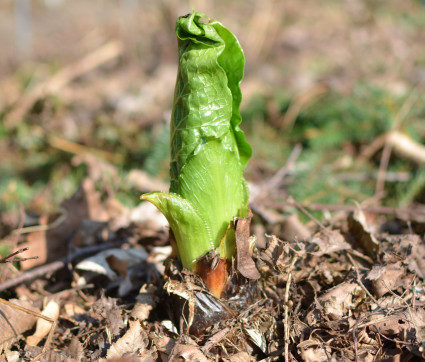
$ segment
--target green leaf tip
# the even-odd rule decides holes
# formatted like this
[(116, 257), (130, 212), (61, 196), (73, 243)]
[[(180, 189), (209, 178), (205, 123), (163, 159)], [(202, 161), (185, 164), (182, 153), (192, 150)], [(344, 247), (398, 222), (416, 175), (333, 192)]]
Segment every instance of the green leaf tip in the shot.
[(220, 242), (228, 229), (233, 217), (245, 215), (248, 204), (248, 191), (243, 176), (243, 171), (251, 155), (252, 150), (239, 126), (241, 122), (239, 110), (241, 95), (239, 84), (242, 80), (245, 60), (241, 46), (235, 36), (219, 22), (209, 19), (205, 14), (196, 11), (177, 19), (176, 32), (178, 43), (179, 63), (170, 128), (171, 132), (170, 193), (157, 192), (144, 195), (141, 198), (154, 204), (166, 217), (174, 234), (182, 263), (184, 267), (191, 269), (195, 260), (215, 248), (227, 259), (231, 259), (234, 248), (234, 233), (230, 232), (225, 238), (227, 245), (222, 246)]

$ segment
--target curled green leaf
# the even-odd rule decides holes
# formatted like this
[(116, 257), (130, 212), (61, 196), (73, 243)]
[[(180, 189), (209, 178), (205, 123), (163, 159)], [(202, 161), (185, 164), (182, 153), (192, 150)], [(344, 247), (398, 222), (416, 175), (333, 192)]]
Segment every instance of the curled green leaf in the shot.
[[(146, 195), (142, 198), (152, 202), (166, 215), (175, 236), (183, 266), (190, 269), (193, 265), (193, 261), (212, 249), (217, 248), (222, 257), (230, 259), (234, 250), (234, 232), (226, 233), (234, 217), (246, 215), (248, 199), (248, 192), (242, 173), (251, 155), (251, 149), (239, 127), (241, 120), (239, 109), (241, 94), (239, 84), (243, 77), (244, 55), (239, 43), (235, 36), (219, 22), (210, 20), (202, 13), (194, 12), (177, 20), (176, 31), (178, 42), (179, 63), (171, 122), (171, 152), (170, 173), (171, 179), (170, 194), (159, 193)], [(221, 242), (225, 235), (225, 246)], [(182, 254), (189, 253), (190, 258)]]

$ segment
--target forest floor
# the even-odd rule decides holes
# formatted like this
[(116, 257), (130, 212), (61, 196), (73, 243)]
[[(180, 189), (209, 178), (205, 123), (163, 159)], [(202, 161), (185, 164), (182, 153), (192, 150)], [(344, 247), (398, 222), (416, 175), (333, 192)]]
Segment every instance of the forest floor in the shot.
[[(330, 1), (320, 6), (314, 1), (265, 1), (258, 4), (233, 1), (193, 1), (159, 2), (117, 1), (89, 2), (79, 0), (58, 2), (32, 1), (30, 12), (8, 0), (0, 5), (0, 155), (0, 361), (40, 359), (44, 361), (138, 361), (142, 360), (237, 361), (332, 361), (425, 360), (425, 137), (424, 64), (425, 6), (419, 1)], [(256, 245), (252, 257), (262, 278), (247, 282), (246, 293), (238, 296), (244, 301), (224, 320), (212, 323), (199, 332), (189, 326), (224, 306), (212, 298), (200, 282), (171, 262), (167, 221), (151, 204), (139, 202), (140, 193), (168, 189), (169, 123), (177, 63), (174, 20), (194, 8), (222, 22), (238, 36), (246, 54), (246, 71), (243, 83), (242, 126), (255, 152), (245, 173), (251, 192), (250, 206), (254, 214), (250, 232)]]

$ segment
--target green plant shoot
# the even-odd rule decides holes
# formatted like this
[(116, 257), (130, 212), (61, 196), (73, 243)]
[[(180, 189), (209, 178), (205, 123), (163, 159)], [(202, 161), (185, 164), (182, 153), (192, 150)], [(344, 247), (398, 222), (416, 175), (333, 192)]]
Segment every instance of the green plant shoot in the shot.
[(170, 143), (171, 151), (170, 173), (171, 181), (169, 193), (157, 192), (142, 195), (141, 199), (150, 201), (165, 215), (173, 232), (181, 262), (184, 268), (193, 270), (197, 260), (213, 249), (222, 257), (230, 261), (235, 251), (235, 239), (232, 221), (235, 216), (246, 216), (248, 208), (248, 191), (243, 176), (243, 171), (251, 155), (251, 149), (239, 127), (241, 120), (239, 109), (241, 98), (239, 84), (243, 77), (244, 57), (240, 44), (234, 35), (219, 22), (210, 20), (202, 13), (195, 12), (177, 19), (176, 29), (179, 61), (171, 121)]

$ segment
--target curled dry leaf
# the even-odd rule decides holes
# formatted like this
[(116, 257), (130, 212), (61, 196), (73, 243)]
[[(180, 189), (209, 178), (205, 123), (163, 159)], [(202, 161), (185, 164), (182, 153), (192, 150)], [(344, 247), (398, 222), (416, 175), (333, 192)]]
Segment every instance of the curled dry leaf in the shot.
[(330, 230), (326, 229), (313, 236), (312, 242), (318, 246), (318, 250), (310, 253), (317, 256), (321, 256), (325, 254), (329, 254), (334, 252), (351, 249), (351, 245), (345, 241), (343, 236), (340, 231), (336, 230)]
[(415, 275), (408, 273), (406, 267), (400, 262), (386, 265), (375, 265), (372, 269), (368, 274), (366, 278), (371, 280), (374, 291), (377, 296), (380, 297), (391, 291), (401, 287), (406, 290), (408, 286), (413, 280)]
[(366, 294), (362, 288), (356, 283), (344, 282), (331, 289), (317, 299), (313, 308), (307, 315), (306, 319), (310, 325), (314, 325), (319, 317), (319, 314), (323, 313), (325, 315), (331, 320), (337, 320), (346, 315), (352, 310), (354, 310), (361, 301), (365, 298)]
[[(141, 268), (146, 271), (146, 262), (148, 258), (148, 254), (143, 247), (136, 249), (111, 249), (105, 250), (97, 254), (78, 263), (75, 268), (78, 270), (92, 272), (106, 276), (111, 280), (116, 281), (121, 277), (122, 281), (119, 286), (119, 295), (122, 296), (126, 295), (132, 290), (139, 287), (141, 283), (136, 285), (139, 280), (137, 271)], [(89, 274), (80, 279), (79, 283), (84, 283), (93, 276)]]
[(122, 337), (111, 346), (107, 353), (107, 358), (118, 358), (127, 355), (133, 355), (142, 356), (146, 353), (146, 349), (148, 345), (148, 337), (146, 333), (141, 326), (140, 321), (129, 321), (130, 327)]
[[(27, 339), (27, 344), (31, 346), (36, 346), (42, 339), (48, 335), (52, 327), (52, 323), (44, 319), (40, 318), (37, 321), (36, 329), (33, 335), (29, 336)], [(51, 299), (41, 314), (49, 318), (55, 322), (59, 316), (59, 312), (60, 308), (58, 303)]]
[(155, 307), (157, 303), (156, 303), (154, 295), (156, 288), (152, 285), (149, 286), (143, 285), (140, 290), (138, 296), (136, 297), (137, 301), (133, 308), (131, 312), (132, 317), (139, 320), (140, 322), (144, 321), (148, 318), (151, 311)]
[(208, 362), (208, 360), (206, 356), (202, 353), (199, 346), (195, 345), (190, 345), (178, 343), (174, 347), (172, 355), (173, 360), (179, 360), (183, 359), (184, 361), (203, 362)]
[(425, 312), (423, 308), (410, 308), (403, 311), (391, 315), (387, 315), (383, 312), (377, 315), (373, 315), (368, 323), (369, 332), (378, 333), (392, 339), (396, 337), (401, 341), (406, 342), (406, 347), (418, 357), (425, 358)]
[(298, 344), (298, 351), (301, 356), (303, 361), (308, 362), (314, 362), (329, 361), (329, 356), (331, 353), (331, 348), (324, 343), (324, 342), (319, 340), (315, 338), (311, 338)]
[(125, 276), (127, 267), (147, 261), (148, 255), (144, 248), (140, 248), (138, 249), (108, 249), (82, 261), (76, 265), (75, 269), (89, 271), (105, 275), (112, 280), (117, 280), (118, 275)]
[(237, 217), (234, 218), (235, 229), (236, 247), (237, 251), (236, 255), (237, 259), (237, 268), (240, 273), (246, 278), (255, 280), (260, 278), (260, 273), (259, 273), (253, 260), (250, 253), (250, 225), (252, 217), (252, 213), (250, 212), (248, 217), (245, 218)]
[(358, 209), (353, 213), (351, 214), (348, 220), (349, 230), (354, 237), (356, 241), (362, 248), (368, 256), (374, 257), (378, 251), (379, 246), (379, 242), (371, 231), (367, 222), (366, 217), (362, 210)]

